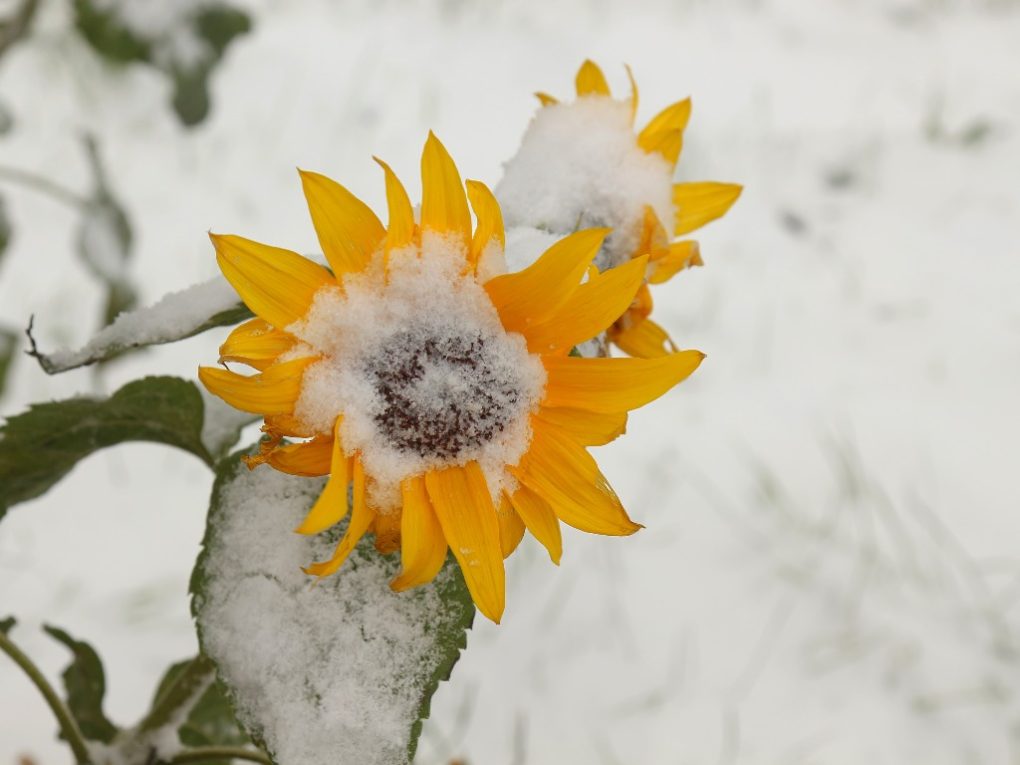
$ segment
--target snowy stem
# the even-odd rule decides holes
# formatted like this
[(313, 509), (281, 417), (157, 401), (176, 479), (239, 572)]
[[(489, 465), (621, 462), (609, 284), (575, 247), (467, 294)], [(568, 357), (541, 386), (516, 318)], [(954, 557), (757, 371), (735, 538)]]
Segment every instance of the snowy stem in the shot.
[(88, 206), (89, 202), (78, 194), (61, 186), (46, 178), (18, 168), (0, 165), (0, 180), (6, 180), (34, 190), (47, 195), (52, 198), (76, 209), (81, 209)]
[(198, 701), (211, 681), (214, 670), (212, 662), (201, 654), (193, 659), (181, 672), (174, 682), (156, 699), (152, 709), (138, 725), (139, 731), (150, 731), (163, 727), (178, 716), (180, 712), (187, 712)]
[(4, 55), (13, 45), (28, 35), (31, 25), (39, 6), (39, 0), (23, 0), (20, 7), (10, 16), (0, 23), (0, 58)]
[(76, 763), (83, 765), (91, 761), (85, 741), (77, 723), (64, 703), (36, 665), (10, 640), (4, 632), (0, 631), (0, 649), (5, 653), (22, 669), (44, 698), (57, 719), (64, 737), (73, 751)]
[(265, 765), (272, 765), (271, 760), (261, 752), (249, 748), (221, 747), (202, 747), (184, 751), (174, 756), (167, 761), (169, 765), (177, 765), (181, 763), (192, 763), (233, 759), (261, 763)]

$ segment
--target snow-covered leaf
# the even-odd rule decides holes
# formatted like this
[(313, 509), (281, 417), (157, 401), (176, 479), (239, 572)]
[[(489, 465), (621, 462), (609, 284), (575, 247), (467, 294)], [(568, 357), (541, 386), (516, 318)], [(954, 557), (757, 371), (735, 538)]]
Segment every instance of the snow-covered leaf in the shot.
[(119, 730), (106, 717), (102, 707), (105, 693), (105, 677), (102, 663), (98, 655), (91, 646), (70, 636), (65, 630), (44, 624), (44, 630), (71, 651), (73, 658), (62, 675), (67, 697), (67, 706), (77, 722), (82, 733), (86, 738), (107, 743), (112, 741)]
[[(250, 740), (236, 720), (224, 688), (221, 683), (216, 682), (211, 684), (189, 711), (183, 723), (178, 729), (180, 743), (190, 747), (209, 746), (239, 746), (250, 744)], [(193, 667), (196, 660), (192, 659), (176, 663), (170, 667), (158, 686), (153, 702), (154, 711), (164, 705), (186, 671)]]
[(251, 318), (253, 314), (238, 300), (236, 292), (222, 277), (217, 277), (192, 287), (166, 295), (154, 305), (121, 314), (114, 322), (99, 332), (84, 346), (76, 350), (65, 350), (48, 353), (33, 353), (46, 373), (54, 374), (104, 361), (132, 349), (178, 341), (217, 327), (234, 325)]
[(162, 443), (187, 450), (212, 466), (214, 458), (202, 439), (204, 412), (203, 399), (194, 383), (174, 377), (152, 377), (129, 383), (106, 399), (84, 397), (33, 405), (25, 412), (8, 419), (0, 430), (0, 519), (10, 506), (41, 495), (73, 468), (78, 461), (100, 449), (129, 441), (145, 441)]
[(333, 533), (307, 537), (292, 532), (322, 490), (323, 480), (290, 476), (263, 465), (249, 472), (236, 453), (219, 464), (202, 552), (192, 577), (193, 608), (203, 652), (212, 658), (234, 704), (238, 719), (279, 765), (333, 765), (338, 762), (365, 765), (393, 765), (411, 761), (430, 700), (441, 680), (448, 677), (464, 645), (475, 610), (457, 566), (450, 561), (432, 584), (397, 595), (387, 584), (399, 572), (399, 556), (378, 554), (369, 538), (363, 539), (339, 573), (314, 584), (301, 567), (329, 556), (345, 526), (343, 521)]

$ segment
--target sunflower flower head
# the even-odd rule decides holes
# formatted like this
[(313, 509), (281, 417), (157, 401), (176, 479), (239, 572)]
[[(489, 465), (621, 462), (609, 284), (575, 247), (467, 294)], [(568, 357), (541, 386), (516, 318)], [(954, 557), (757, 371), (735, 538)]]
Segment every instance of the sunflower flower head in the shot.
[(685, 351), (654, 359), (584, 359), (570, 355), (571, 348), (603, 332), (627, 309), (643, 282), (648, 258), (638, 257), (604, 274), (591, 267), (609, 232), (604, 228), (580, 230), (557, 241), (523, 272), (506, 273), (503, 257), (505, 236), (501, 210), (492, 193), (480, 182), (463, 182), (444, 146), (431, 133), (423, 151), (421, 216), (417, 219), (403, 185), (384, 162), (389, 221), (385, 227), (372, 210), (339, 184), (315, 173), (301, 172), (305, 196), (329, 270), (293, 252), (233, 236), (213, 236), (219, 267), (257, 317), (235, 329), (220, 349), (221, 361), (248, 365), (254, 375), (217, 367), (201, 367), (200, 378), (209, 390), (237, 408), (263, 415), (267, 436), (249, 465), (265, 464), (296, 475), (330, 476), (322, 493), (296, 532), (320, 534), (350, 516), (332, 559), (310, 564), (305, 571), (320, 578), (337, 572), (362, 536), (373, 534), (380, 553), (400, 552), (402, 571), (391, 584), (398, 592), (432, 580), (452, 550), (478, 609), (498, 623), (504, 608), (504, 561), (528, 529), (557, 564), (561, 555), (560, 521), (592, 533), (621, 536), (638, 530), (586, 450), (622, 434), (628, 411), (653, 400), (690, 374), (702, 360), (699, 351)]
[[(605, 226), (613, 229), (595, 262), (600, 270), (616, 267), (635, 258), (648, 256), (647, 282), (639, 290), (632, 305), (607, 332), (608, 338), (625, 352), (638, 358), (659, 356), (677, 350), (665, 331), (651, 320), (652, 300), (648, 285), (666, 282), (682, 269), (702, 264), (698, 242), (679, 238), (724, 215), (742, 193), (741, 185), (715, 182), (674, 183), (673, 178), (683, 147), (683, 136), (692, 112), (689, 97), (666, 107), (641, 128), (637, 128), (638, 88), (629, 68), (630, 92), (626, 99), (614, 99), (602, 70), (590, 60), (584, 62), (575, 77), (576, 100), (564, 103), (545, 93), (536, 93), (542, 107), (531, 122), (516, 155), (507, 163), (505, 176), (495, 189), (509, 227), (528, 227), (560, 235), (588, 226)], [(522, 259), (511, 251), (511, 260)]]

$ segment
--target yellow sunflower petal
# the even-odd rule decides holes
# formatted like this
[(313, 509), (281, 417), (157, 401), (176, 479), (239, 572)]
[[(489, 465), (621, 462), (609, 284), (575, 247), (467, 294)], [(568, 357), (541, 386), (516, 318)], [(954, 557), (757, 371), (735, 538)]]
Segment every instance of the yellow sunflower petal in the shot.
[(535, 431), (529, 451), (519, 466), (511, 471), (523, 484), (550, 505), (558, 519), (584, 532), (615, 536), (627, 536), (642, 528), (629, 518), (618, 498), (585, 448), (550, 431)]
[(644, 280), (648, 257), (644, 256), (631, 260), (619, 266), (594, 275), (578, 287), (570, 297), (547, 319), (528, 328), (526, 335), (529, 350), (534, 353), (552, 353), (560, 350), (565, 351), (594, 337), (611, 325), (624, 314)]
[(375, 514), (368, 506), (365, 500), (365, 477), (360, 458), (353, 457), (353, 507), (349, 524), (331, 559), (321, 563), (314, 563), (304, 569), (306, 573), (320, 578), (333, 574), (338, 570), (373, 523)]
[(504, 327), (509, 331), (525, 332), (529, 327), (542, 321), (557, 311), (572, 295), (610, 230), (605, 228), (593, 228), (573, 233), (555, 243), (529, 267), (521, 271), (497, 276), (488, 281), (484, 287), (498, 312)]
[(310, 438), (316, 434), (304, 423), (295, 418), (292, 413), (272, 415), (266, 415), (262, 430), (269, 435), (276, 437), (289, 437)]
[(325, 488), (300, 525), (295, 529), (296, 533), (309, 535), (319, 533), (338, 523), (348, 512), (348, 486), (350, 479), (349, 459), (342, 449), (340, 434), (342, 419), (338, 417), (334, 426), (333, 437), (330, 453), (330, 474)]
[(464, 187), (454, 161), (436, 136), (430, 131), (421, 159), (422, 190), (421, 219), (421, 229), (451, 234), (467, 245), (471, 238), (471, 221)]
[(503, 219), (499, 204), (492, 192), (485, 184), (474, 180), (466, 180), (467, 194), (476, 217), (477, 223), (471, 245), (470, 254), (470, 261), (476, 265), (482, 253), (492, 240), (496, 240), (500, 248), (505, 248), (505, 236)]
[(337, 283), (326, 269), (291, 251), (261, 244), (238, 236), (209, 234), (215, 248), (218, 266), (244, 302), (256, 315), (275, 327), (282, 329), (304, 317), (319, 289)]
[(221, 363), (232, 361), (245, 364), (262, 371), (269, 366), (282, 354), (290, 350), (296, 342), (295, 338), (287, 332), (274, 328), (262, 319), (255, 318), (240, 325), (233, 330), (219, 349)]
[(553, 563), (559, 565), (562, 554), (562, 537), (558, 518), (550, 505), (539, 496), (523, 486), (519, 486), (516, 492), (511, 496), (510, 500), (514, 508), (528, 530), (547, 550)]
[(505, 494), (501, 496), (500, 503), (496, 510), (499, 526), (501, 550), (504, 559), (510, 556), (517, 547), (522, 539), (525, 531), (525, 525)]
[(659, 284), (667, 281), (680, 271), (686, 268), (704, 265), (700, 255), (700, 246), (696, 240), (685, 240), (672, 243), (661, 257), (655, 259), (652, 272), (648, 279), (650, 284)]
[(552, 427), (569, 436), (581, 444), (587, 446), (598, 446), (610, 443), (625, 432), (628, 416), (626, 412), (601, 413), (578, 409), (547, 407), (542, 406), (533, 416), (545, 427)]
[(641, 148), (649, 152), (653, 151), (652, 144), (656, 143), (656, 135), (663, 132), (674, 130), (678, 130), (682, 133), (686, 129), (691, 113), (691, 100), (688, 98), (668, 106), (656, 115), (645, 127), (638, 136), (638, 143)]
[(631, 105), (631, 123), (633, 124), (636, 118), (639, 102), (639, 90), (630, 65), (624, 64), (630, 85), (631, 91), (630, 103)]
[(743, 189), (742, 185), (716, 182), (676, 183), (673, 188), (673, 201), (676, 211), (674, 235), (680, 236), (690, 232), (724, 215), (739, 197)]
[(633, 357), (648, 359), (660, 357), (678, 352), (677, 348), (665, 329), (650, 319), (645, 318), (624, 329), (614, 329), (610, 334), (610, 340), (626, 353)]
[(381, 222), (372, 210), (346, 188), (321, 174), (299, 170), (310, 214), (323, 252), (335, 275), (339, 279), (344, 273), (361, 271), (384, 238), (385, 232)]
[(413, 242), (415, 226), (413, 208), (405, 188), (388, 164), (375, 156), (375, 161), (384, 169), (386, 193), (388, 208), (388, 223), (386, 231), (385, 242), (387, 251), (406, 246)]
[(331, 473), (333, 442), (332, 438), (319, 436), (310, 441), (283, 445), (276, 448), (266, 455), (266, 462), (276, 469), (289, 474), (312, 477), (327, 475)]
[(301, 358), (275, 365), (258, 374), (246, 376), (218, 367), (199, 367), (199, 379), (208, 390), (234, 407), (243, 411), (266, 415), (289, 414), (300, 395), (302, 377), (306, 368), (317, 359)]
[(476, 462), (426, 473), (425, 484), (445, 537), (458, 561), (472, 597), (479, 610), (492, 621), (499, 623), (505, 604), (505, 575), (499, 533), (499, 525), (484, 475)]
[(432, 581), (441, 569), (446, 559), (448, 546), (438, 519), (429, 499), (423, 477), (413, 477), (402, 482), (401, 541), (402, 572), (391, 582), (391, 588), (398, 592)]
[(533, 95), (539, 100), (542, 107), (553, 105), (559, 103), (556, 98), (544, 92), (537, 92)]
[(382, 514), (376, 514), (372, 529), (375, 536), (375, 548), (380, 554), (388, 555), (400, 549), (401, 541), (401, 535), (400, 531), (402, 520), (400, 511), (396, 510)]
[(698, 367), (704, 357), (700, 351), (688, 350), (653, 359), (549, 357), (543, 359), (548, 376), (545, 398), (541, 404), (550, 407), (567, 407), (607, 413), (627, 411), (640, 407), (659, 397), (688, 376)]
[(612, 95), (602, 70), (591, 60), (585, 60), (578, 71), (575, 80), (576, 92), (579, 97), (593, 94), (605, 96)]
[(657, 153), (673, 166), (677, 165), (683, 146), (683, 131), (674, 129), (661, 131), (654, 134), (647, 140), (642, 148), (649, 153)]

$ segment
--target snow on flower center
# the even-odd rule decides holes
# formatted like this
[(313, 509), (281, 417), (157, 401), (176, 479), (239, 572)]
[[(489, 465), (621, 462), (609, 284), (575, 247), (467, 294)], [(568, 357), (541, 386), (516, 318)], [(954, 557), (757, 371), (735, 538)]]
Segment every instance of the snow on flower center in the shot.
[(541, 108), (529, 125), (517, 154), (506, 164), (504, 177), (494, 189), (508, 227), (529, 226), (560, 235), (591, 227), (611, 227), (613, 231), (595, 262), (601, 271), (626, 261), (638, 244), (645, 207), (650, 206), (667, 227), (672, 219), (672, 167), (662, 156), (645, 152), (638, 146), (631, 120), (630, 104), (602, 96), (584, 96), (571, 103), (554, 104)]
[(518, 411), (522, 387), (519, 371), (508, 366), (482, 334), (420, 336), (410, 331), (404, 331), (390, 338), (379, 355), (368, 360), (363, 371), (372, 379), (383, 405), (374, 417), (379, 428), (396, 448), (416, 453), (422, 457), (454, 458), (489, 441), (506, 427)]
[(528, 352), (523, 336), (505, 332), (490, 298), (474, 275), (466, 274), (462, 245), (434, 234), (426, 234), (422, 248), (413, 247), (390, 252), (386, 269), (380, 255), (365, 272), (344, 276), (343, 289), (321, 289), (305, 319), (287, 329), (301, 339), (320, 360), (307, 370), (294, 414), (313, 432), (330, 433), (337, 416), (342, 416), (341, 441), (347, 453), (360, 453), (369, 481), (370, 500), (380, 509), (398, 504), (400, 480), (429, 470), (476, 460), (482, 465), (494, 493), (509, 482), (504, 468), (517, 464), (531, 440), (529, 417), (542, 397), (546, 374), (539, 358)]

